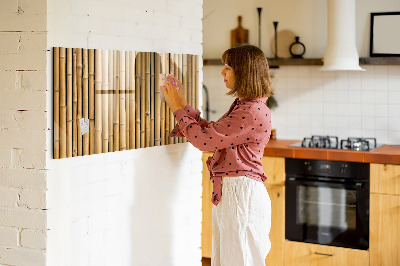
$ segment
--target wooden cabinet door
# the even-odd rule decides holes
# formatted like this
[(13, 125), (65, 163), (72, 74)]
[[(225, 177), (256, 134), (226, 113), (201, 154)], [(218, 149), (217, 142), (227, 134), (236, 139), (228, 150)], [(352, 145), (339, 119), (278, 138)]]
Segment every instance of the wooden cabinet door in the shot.
[(213, 205), (211, 201), (212, 191), (212, 184), (210, 181), (210, 175), (206, 163), (208, 157), (214, 154), (210, 152), (204, 152), (202, 157), (203, 165), (203, 179), (202, 184), (203, 188), (202, 197), (202, 239), (201, 238), (202, 246), (202, 257), (211, 258), (212, 250), (212, 207)]
[(285, 215), (285, 187), (265, 184), (271, 201), (271, 228), (269, 236), (271, 243), (271, 249), (268, 254), (265, 261), (267, 266), (272, 266), (283, 265), (284, 238), (285, 234), (285, 225), (284, 221)]
[(261, 161), (262, 162), (264, 171), (268, 178), (267, 179), (265, 183), (267, 184), (280, 185), (284, 185), (285, 183), (285, 158), (281, 157), (276, 157), (264, 156)]
[(379, 193), (396, 195), (400, 195), (400, 165), (380, 164), (374, 164), (370, 163), (370, 189), (371, 193)]
[(321, 245), (290, 241), (285, 240), (285, 260), (284, 265), (287, 266), (369, 266), (369, 255), (368, 251), (345, 248)]
[(400, 265), (400, 196), (394, 195), (373, 194), (370, 195), (370, 256), (371, 266), (377, 266), (381, 265), (388, 266), (396, 266)]

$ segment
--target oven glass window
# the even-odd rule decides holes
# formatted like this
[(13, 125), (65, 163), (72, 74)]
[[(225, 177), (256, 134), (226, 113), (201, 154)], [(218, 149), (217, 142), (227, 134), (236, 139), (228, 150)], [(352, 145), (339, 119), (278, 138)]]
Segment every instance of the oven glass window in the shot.
[(356, 228), (356, 191), (342, 188), (317, 187), (311, 186), (298, 186), (297, 197), (298, 209), (297, 222), (299, 224), (305, 224), (313, 226), (318, 226), (342, 229), (343, 230)]

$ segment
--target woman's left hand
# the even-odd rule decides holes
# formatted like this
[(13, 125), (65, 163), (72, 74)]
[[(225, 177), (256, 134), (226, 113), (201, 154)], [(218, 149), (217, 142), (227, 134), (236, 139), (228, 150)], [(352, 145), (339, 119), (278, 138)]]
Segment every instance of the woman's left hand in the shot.
[(173, 112), (174, 112), (179, 109), (183, 109), (187, 106), (182, 106), (181, 102), (181, 97), (178, 93), (178, 87), (179, 89), (178, 81), (174, 78), (168, 76), (166, 82), (163, 84), (166, 86), (160, 86), (167, 104)]

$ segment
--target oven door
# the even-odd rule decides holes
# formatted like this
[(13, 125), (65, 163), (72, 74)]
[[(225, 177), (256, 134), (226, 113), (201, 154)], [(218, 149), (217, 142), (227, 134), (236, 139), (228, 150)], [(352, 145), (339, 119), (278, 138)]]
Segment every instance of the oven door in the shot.
[(286, 203), (285, 212), (286, 218), (285, 229), (286, 239), (296, 241), (360, 249), (367, 250), (369, 245), (369, 187), (368, 183), (354, 183), (323, 181), (317, 179), (310, 181), (310, 178), (286, 177)]

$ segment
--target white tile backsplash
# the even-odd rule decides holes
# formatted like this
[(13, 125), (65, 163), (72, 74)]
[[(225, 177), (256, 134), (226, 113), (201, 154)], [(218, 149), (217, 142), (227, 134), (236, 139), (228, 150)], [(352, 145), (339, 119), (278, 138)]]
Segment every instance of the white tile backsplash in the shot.
[[(365, 71), (320, 71), (318, 66), (282, 66), (278, 69), (270, 70), (273, 75), (273, 87), (278, 104), (278, 108), (272, 110), (272, 127), (277, 129), (277, 137), (283, 139), (299, 139), (312, 135), (337, 135), (340, 139), (350, 137), (376, 137), (379, 143), (394, 144), (400, 144), (400, 66), (384, 65), (364, 65)], [(225, 96), (217, 99), (210, 98), (210, 108), (212, 109), (225, 103), (229, 106), (233, 99)], [(212, 82), (213, 76), (204, 75), (204, 82), (211, 88), (217, 91), (224, 88), (215, 87)], [(215, 114), (215, 117), (221, 117), (222, 111)], [(207, 73), (208, 66), (204, 66), (204, 73)]]

